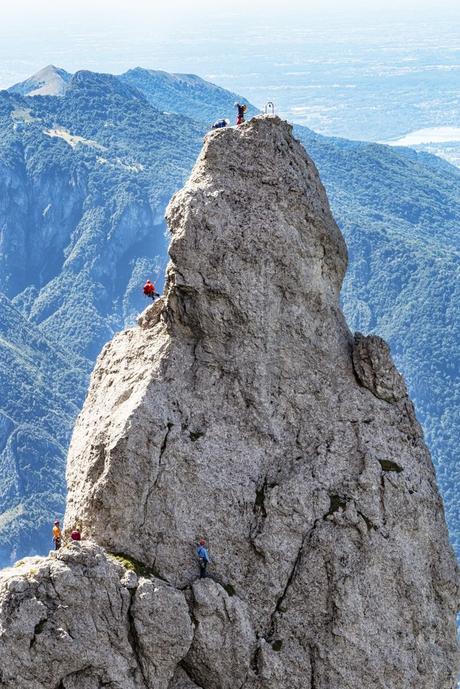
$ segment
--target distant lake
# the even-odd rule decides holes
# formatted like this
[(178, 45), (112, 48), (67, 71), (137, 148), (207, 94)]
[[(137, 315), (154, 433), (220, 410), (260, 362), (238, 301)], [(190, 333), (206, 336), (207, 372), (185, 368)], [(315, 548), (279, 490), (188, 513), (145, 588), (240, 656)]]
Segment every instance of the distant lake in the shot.
[(425, 144), (436, 144), (454, 142), (460, 141), (460, 127), (450, 127), (444, 126), (442, 127), (435, 127), (419, 129), (405, 135), (399, 138), (380, 142), (388, 145), (397, 146), (415, 146)]

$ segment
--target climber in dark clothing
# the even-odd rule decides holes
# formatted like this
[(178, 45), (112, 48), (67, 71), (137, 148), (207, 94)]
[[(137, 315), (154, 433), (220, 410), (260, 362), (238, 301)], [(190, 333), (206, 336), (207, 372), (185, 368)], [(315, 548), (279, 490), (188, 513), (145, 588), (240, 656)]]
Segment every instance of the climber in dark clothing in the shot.
[(218, 120), (212, 125), (212, 129), (218, 129), (227, 127), (230, 123), (228, 119), (220, 119), (222, 120)]
[(245, 119), (244, 115), (247, 109), (247, 107), (245, 104), (241, 104), (237, 102), (234, 104), (237, 109), (237, 119), (236, 123), (238, 126), (244, 123)]
[(200, 571), (200, 578), (206, 578), (206, 570), (207, 566), (210, 561), (209, 553), (206, 547), (206, 543), (205, 539), (201, 538), (196, 552), (199, 559)]
[(160, 295), (156, 292), (155, 287), (155, 285), (149, 280), (147, 280), (144, 286), (143, 291), (144, 295), (155, 300), (155, 298), (159, 297)]

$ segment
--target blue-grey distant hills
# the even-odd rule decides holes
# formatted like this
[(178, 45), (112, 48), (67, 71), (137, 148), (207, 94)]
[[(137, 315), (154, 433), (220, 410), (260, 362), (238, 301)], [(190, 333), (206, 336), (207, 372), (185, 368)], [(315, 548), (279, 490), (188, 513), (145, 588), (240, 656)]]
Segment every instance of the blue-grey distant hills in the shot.
[[(62, 512), (65, 498), (64, 469), (66, 452), (72, 425), (85, 394), (89, 373), (101, 346), (146, 306), (140, 289), (147, 275), (161, 283), (167, 247), (163, 214), (166, 203), (188, 175), (209, 124), (219, 117), (234, 118), (234, 102), (242, 98), (192, 75), (175, 75), (137, 68), (118, 76), (81, 71), (73, 75), (51, 66), (7, 91), (0, 92), (0, 531), (0, 565), (24, 554), (46, 551), (51, 545), (51, 520)], [(413, 151), (320, 136), (301, 126), (295, 131), (316, 162), (350, 250), (350, 266), (343, 291), (344, 308), (352, 328), (381, 334), (389, 341), (399, 366), (407, 379), (435, 459), (454, 543), (460, 545), (456, 445), (460, 428), (459, 339), (458, 321), (459, 279), (460, 171), (435, 157)]]

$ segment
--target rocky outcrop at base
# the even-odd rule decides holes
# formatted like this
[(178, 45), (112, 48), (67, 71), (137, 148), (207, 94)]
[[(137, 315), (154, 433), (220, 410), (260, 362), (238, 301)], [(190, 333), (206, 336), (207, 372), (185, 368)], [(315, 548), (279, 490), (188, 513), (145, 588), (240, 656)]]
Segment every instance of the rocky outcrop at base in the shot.
[(18, 689), (58, 688), (63, 689), (98, 689), (106, 686), (127, 689), (168, 689), (189, 689), (196, 686), (187, 673), (187, 667), (196, 679), (209, 676), (209, 662), (213, 663), (212, 686), (235, 686), (235, 682), (243, 683), (257, 644), (246, 606), (211, 579), (197, 580), (186, 593), (175, 589), (144, 568), (141, 575), (134, 570), (141, 565), (121, 556), (110, 555), (93, 543), (69, 544), (46, 558), (27, 558), (0, 574), (0, 617), (2, 624), (0, 635), (0, 686)]
[(105, 685), (134, 689), (152, 686), (166, 689), (176, 670), (176, 666), (190, 647), (193, 636), (193, 628), (184, 594), (153, 578), (140, 578), (94, 544), (68, 546), (46, 558), (28, 558), (11, 569), (3, 570), (0, 579), (0, 612), (2, 623), (0, 642), (0, 686), (21, 689), (48, 687), (67, 689), (97, 689)]
[[(100, 678), (108, 662), (124, 663), (140, 686), (194, 689), (454, 689), (457, 660), (455, 618), (458, 602), (457, 568), (449, 543), (432, 463), (404, 383), (380, 337), (351, 336), (339, 307), (339, 293), (346, 266), (346, 249), (314, 165), (284, 122), (274, 117), (259, 117), (239, 128), (210, 133), (187, 185), (173, 198), (167, 214), (172, 237), (165, 296), (143, 314), (137, 327), (119, 334), (103, 351), (96, 366), (86, 404), (76, 424), (68, 464), (67, 530), (78, 522), (87, 536), (108, 550), (138, 560), (153, 573), (130, 593), (128, 611), (120, 614), (121, 631), (114, 639), (111, 612), (102, 626), (101, 656), (90, 655), (84, 670), (95, 686), (130, 687), (122, 675)], [(214, 557), (210, 570), (215, 581), (198, 581), (194, 543), (204, 534)], [(123, 591), (123, 577), (99, 550), (117, 590)], [(29, 689), (55, 688), (36, 673)], [(82, 585), (93, 569), (81, 569)]]

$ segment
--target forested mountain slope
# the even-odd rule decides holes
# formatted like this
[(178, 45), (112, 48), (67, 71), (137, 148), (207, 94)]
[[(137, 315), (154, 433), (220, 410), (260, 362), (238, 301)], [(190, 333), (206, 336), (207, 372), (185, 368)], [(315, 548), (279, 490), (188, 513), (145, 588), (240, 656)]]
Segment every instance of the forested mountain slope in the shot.
[[(160, 113), (139, 93), (112, 76), (81, 72), (74, 75), (63, 97), (39, 96), (25, 98), (5, 91), (0, 95), (0, 291), (5, 295), (1, 305), (1, 412), (16, 423), (3, 423), (3, 457), (2, 481), (10, 487), (0, 493), (0, 557), (3, 564), (10, 554), (46, 550), (49, 544), (49, 520), (63, 510), (65, 493), (64, 464), (70, 429), (83, 400), (92, 363), (105, 342), (146, 305), (138, 287), (147, 274), (160, 279), (166, 259), (163, 210), (173, 191), (184, 182), (201, 143), (203, 127), (184, 117)], [(53, 390), (59, 380), (74, 380), (58, 396)], [(28, 462), (39, 478), (28, 481)], [(43, 341), (50, 350), (45, 359), (39, 348)], [(46, 423), (51, 407), (54, 421)], [(18, 427), (22, 429), (18, 446)], [(57, 347), (60, 358), (51, 350)]]
[(185, 115), (199, 121), (211, 123), (218, 118), (227, 117), (231, 120), (235, 118), (234, 102), (237, 100), (248, 105), (248, 115), (254, 115), (257, 111), (246, 99), (208, 82), (195, 75), (187, 74), (172, 74), (156, 70), (148, 70), (137, 67), (128, 71), (118, 77), (124, 82), (140, 90), (151, 104), (163, 110)]
[[(25, 471), (15, 449), (2, 474), (2, 481), (14, 474), (14, 489), (0, 496), (0, 544), (4, 563), (10, 555), (45, 549), (49, 543), (48, 524), (64, 500), (63, 472), (66, 446), (76, 409), (81, 405), (89, 371), (103, 344), (145, 306), (140, 287), (147, 274), (160, 279), (166, 259), (163, 214), (168, 199), (189, 174), (209, 121), (232, 114), (235, 95), (197, 78), (135, 69), (119, 77), (77, 71), (59, 96), (26, 96), (0, 91), (0, 290), (7, 298), (2, 303), (2, 390), (10, 390), (0, 406), (5, 418), (32, 419), (39, 432), (49, 432), (42, 421), (50, 404), (62, 421), (50, 432), (54, 447), (46, 456), (30, 433), (27, 454), (40, 477), (39, 486), (22, 481)], [(460, 222), (459, 171), (433, 157), (406, 150), (324, 137), (298, 126), (295, 131), (318, 166), (335, 214), (349, 246), (350, 263), (341, 297), (351, 328), (380, 333), (389, 341), (400, 369), (406, 377), (437, 466), (452, 536), (458, 538), (458, 500), (453, 490), (457, 476), (455, 439), (460, 431), (458, 365), (458, 229)], [(75, 381), (55, 398), (16, 394), (15, 371), (24, 367), (19, 355), (23, 339), (8, 328), (13, 314), (65, 358), (55, 357), (54, 368), (44, 363), (40, 373), (51, 391), (55, 378)], [(32, 527), (26, 515), (34, 503), (40, 513), (40, 528)], [(56, 487), (48, 478), (50, 460), (59, 472)], [(13, 435), (12, 427), (3, 422), (5, 446)], [(39, 492), (58, 496), (57, 502), (36, 499)], [(32, 418), (27, 404), (39, 411)]]
[(84, 395), (91, 364), (59, 348), (58, 343), (47, 340), (40, 328), (26, 318), (4, 295), (0, 294), (0, 491), (2, 510), (0, 517), (0, 528), (2, 535), (2, 548), (0, 556), (3, 563), (11, 556), (45, 547), (46, 539), (40, 540), (49, 530), (49, 514), (60, 514), (63, 508), (63, 464), (69, 437), (69, 431)]

